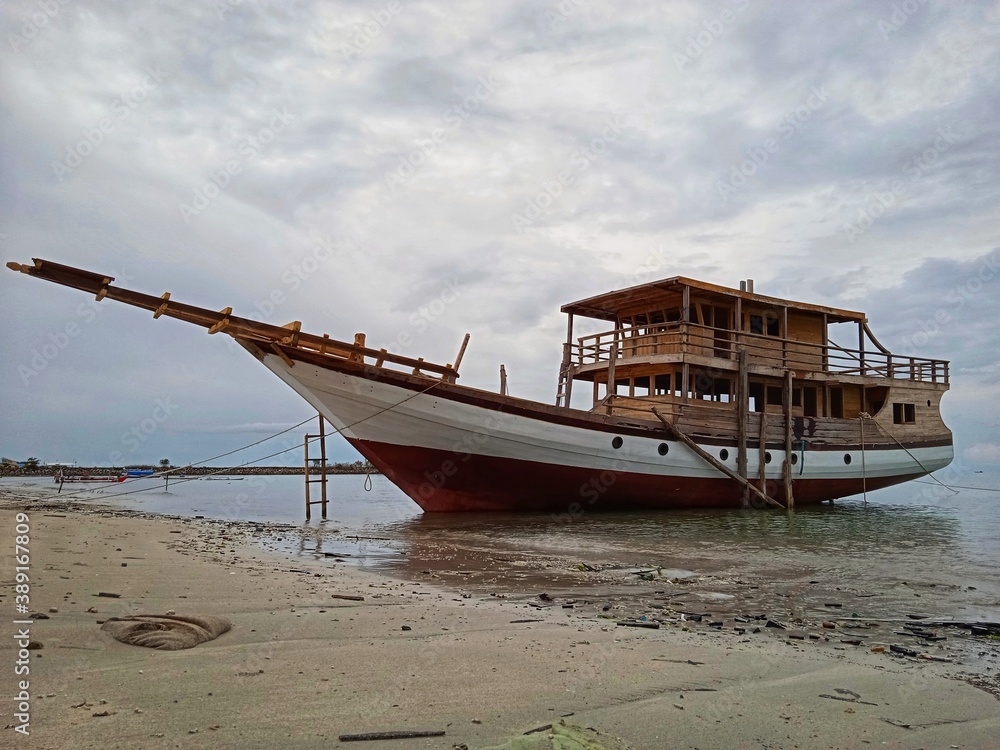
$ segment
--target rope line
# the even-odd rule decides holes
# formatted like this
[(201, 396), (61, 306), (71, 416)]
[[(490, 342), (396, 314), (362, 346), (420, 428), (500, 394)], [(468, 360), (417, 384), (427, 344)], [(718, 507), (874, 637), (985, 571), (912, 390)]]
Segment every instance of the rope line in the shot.
[[(441, 381), (436, 381), (424, 389), (414, 393), (400, 401), (383, 408), (372, 414), (340, 428), (332, 424), (336, 434), (340, 434), (344, 431), (400, 406), (410, 400), (426, 393), (438, 385)], [(297, 449), (302, 446), (296, 445), (260, 458), (240, 464), (235, 467), (226, 467), (194, 477), (178, 479), (175, 484), (198, 480), (204, 477), (213, 476), (227, 472), (234, 468), (242, 468)], [(156, 487), (151, 487), (106, 495), (102, 495), (100, 499), (109, 499), (152, 491)], [(270, 437), (276, 437), (304, 424), (314, 417), (310, 418)], [(242, 449), (238, 449), (222, 455), (223, 456), (231, 454), (265, 441), (272, 438), (266, 438)], [(307, 442), (314, 442), (321, 439), (317, 436)], [(210, 459), (197, 463), (204, 463)], [(188, 466), (194, 466), (199, 464), (191, 464)]]

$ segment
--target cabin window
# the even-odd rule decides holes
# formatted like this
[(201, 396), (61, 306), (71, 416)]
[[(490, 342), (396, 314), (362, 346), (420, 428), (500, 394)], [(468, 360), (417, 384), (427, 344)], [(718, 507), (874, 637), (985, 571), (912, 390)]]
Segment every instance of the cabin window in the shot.
[(838, 418), (842, 419), (844, 417), (843, 388), (839, 387), (830, 388), (829, 396), (830, 394), (830, 416), (833, 418)]
[(660, 375), (656, 375), (654, 381), (655, 391), (655, 395), (669, 395), (671, 392), (671, 374), (662, 374)]
[(766, 390), (767, 403), (770, 405), (776, 405), (781, 406), (783, 403), (782, 387), (768, 386)]
[(792, 394), (792, 407), (802, 407), (802, 388), (794, 388)]
[(778, 318), (770, 315), (756, 314), (749, 314), (749, 333), (774, 337), (780, 337), (780, 322)]
[(751, 382), (748, 389), (749, 393), (749, 404), (748, 411), (758, 412), (763, 410), (764, 400), (764, 385), (760, 383)]
[(627, 396), (629, 393), (629, 389), (630, 383), (629, 379), (615, 379), (615, 395), (622, 395)]
[(666, 322), (676, 322), (681, 321), (682, 313), (680, 308), (670, 308), (665, 311), (666, 315)]
[(650, 376), (645, 376), (643, 377), (636, 377), (634, 380), (634, 396), (640, 397), (649, 396), (650, 394)]
[(908, 424), (915, 423), (915, 405), (907, 403), (893, 403), (893, 420), (894, 424)]
[(701, 373), (692, 374), (693, 387), (692, 392), (696, 398), (709, 401), (724, 402), (728, 403), (730, 400), (730, 380), (726, 378), (714, 378), (703, 372)]

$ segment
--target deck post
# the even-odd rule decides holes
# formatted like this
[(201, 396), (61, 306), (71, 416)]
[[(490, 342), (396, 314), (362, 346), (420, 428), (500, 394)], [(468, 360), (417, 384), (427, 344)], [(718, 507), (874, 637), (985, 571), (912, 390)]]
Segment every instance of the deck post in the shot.
[(449, 382), (454, 383), (458, 375), (458, 371), (464, 357), (471, 335), (470, 333), (466, 333), (457, 356), (454, 364), (452, 368), (455, 374), (450, 377)]
[(792, 370), (786, 370), (783, 398), (785, 423), (785, 433), (784, 437), (785, 447), (785, 457), (783, 469), (785, 489), (786, 508), (792, 509), (794, 505), (791, 468), (792, 448), (792, 398), (793, 374)]
[(866, 375), (865, 354), (865, 339), (864, 324), (861, 322), (858, 323), (859, 349), (859, 373), (862, 377)]
[(616, 361), (618, 354), (618, 344), (616, 338), (611, 347), (609, 360), (607, 392), (606, 404), (607, 414), (611, 415), (613, 406), (613, 400), (616, 393), (615, 375)]
[(788, 342), (789, 338), (788, 331), (788, 307), (783, 305), (782, 310), (781, 337), (782, 345), (782, 367), (788, 367)]
[[(746, 439), (748, 416), (748, 403), (749, 399), (748, 388), (747, 357), (746, 349), (741, 346), (738, 351), (738, 356), (737, 403), (737, 438), (738, 442), (737, 451), (737, 473), (745, 480), (747, 476), (747, 450)], [(744, 484), (744, 491), (742, 499), (742, 507), (749, 507), (749, 493)]]
[(507, 376), (505, 367), (502, 363), (500, 366), (500, 394), (506, 396), (507, 394)]
[(767, 424), (766, 399), (765, 403), (760, 413), (758, 455), (758, 476), (761, 490), (766, 496), (767, 492), (766, 467), (766, 451)]
[(703, 449), (659, 412), (658, 408), (654, 406), (651, 411), (657, 416), (667, 429), (669, 433), (689, 448), (697, 455), (718, 470), (743, 486), (745, 490), (752, 492), (758, 496), (768, 504), (784, 509), (781, 504), (756, 487), (745, 478), (741, 477), (724, 464)]

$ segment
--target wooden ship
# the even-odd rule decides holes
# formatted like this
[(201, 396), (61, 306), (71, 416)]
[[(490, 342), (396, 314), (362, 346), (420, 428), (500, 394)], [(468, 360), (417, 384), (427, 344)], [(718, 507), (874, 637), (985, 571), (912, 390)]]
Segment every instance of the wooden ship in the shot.
[[(32, 264), (7, 263), (12, 270), (138, 307), (231, 336), (314, 407), (355, 448), (426, 511), (544, 511), (575, 515), (591, 510), (729, 507), (782, 507), (827, 501), (907, 481), (947, 466), (953, 458), (952, 436), (940, 415), (940, 400), (950, 385), (947, 361), (894, 355), (874, 338), (863, 313), (759, 295), (747, 281), (738, 290), (676, 276), (566, 304), (567, 331), (554, 406), (458, 384), (458, 370), (470, 337), (466, 336), (454, 364), (437, 364), (367, 347), (362, 333), (349, 342), (303, 332), (298, 322), (277, 326), (235, 316), (230, 308), (214, 311), (114, 286), (110, 277), (35, 258)], [(576, 336), (579, 320), (586, 319), (605, 330)], [(835, 344), (829, 333), (847, 330), (856, 346)]]

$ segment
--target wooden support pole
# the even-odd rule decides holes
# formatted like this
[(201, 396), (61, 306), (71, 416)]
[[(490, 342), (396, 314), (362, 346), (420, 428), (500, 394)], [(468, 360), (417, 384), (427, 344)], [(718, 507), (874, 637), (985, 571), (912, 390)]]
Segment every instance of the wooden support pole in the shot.
[(656, 406), (652, 410), (671, 434), (677, 439), (683, 443), (701, 458), (727, 476), (736, 481), (746, 489), (757, 495), (767, 503), (781, 509), (785, 507), (756, 487), (746, 479), (741, 477), (713, 456), (705, 451), (661, 414)]
[(310, 487), (309, 454), (309, 437), (308, 433), (304, 438), (304, 469), (305, 491), (305, 517), (307, 521), (311, 520), (311, 504)]
[(787, 508), (792, 509), (794, 505), (791, 471), (792, 447), (792, 404), (793, 382), (793, 371), (787, 370), (785, 377), (783, 400), (785, 423), (785, 432), (784, 436), (785, 448), (785, 459), (783, 469), (783, 476), (785, 488), (785, 500)]
[(606, 397), (607, 410), (607, 414), (612, 414), (613, 399), (616, 394), (615, 371), (618, 354), (618, 345), (617, 340), (611, 346), (608, 372), (607, 399)]
[(500, 366), (500, 391), (501, 395), (507, 395), (507, 376), (505, 367), (502, 363)]
[[(745, 480), (747, 476), (748, 461), (747, 454), (747, 428), (749, 403), (748, 382), (747, 351), (741, 347), (738, 352), (737, 406), (738, 411), (737, 416), (738, 445), (737, 450), (737, 469), (739, 476)], [(749, 494), (744, 485), (744, 490), (742, 504), (744, 508), (749, 506)]]
[(470, 333), (466, 333), (452, 369), (455, 371), (456, 375), (452, 377), (452, 383), (457, 378), (457, 374), (470, 340), (471, 335)]
[(327, 457), (325, 439), (325, 420), (321, 413), (318, 415), (319, 425), (319, 438), (321, 453), (321, 470), (322, 474), (321, 485), (321, 518), (327, 520), (328, 503), (327, 486)]
[(759, 469), (758, 473), (762, 491), (766, 492), (766, 442), (767, 424), (766, 399), (764, 408), (760, 413), (759, 446), (758, 454), (759, 464)]

